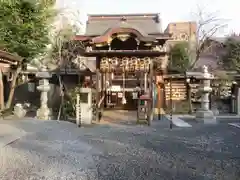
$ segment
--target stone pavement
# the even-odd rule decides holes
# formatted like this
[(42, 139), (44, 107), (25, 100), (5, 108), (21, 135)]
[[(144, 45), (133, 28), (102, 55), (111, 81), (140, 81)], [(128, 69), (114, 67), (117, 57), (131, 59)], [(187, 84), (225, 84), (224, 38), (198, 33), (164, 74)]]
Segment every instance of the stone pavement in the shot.
[(14, 142), (22, 137), (26, 134), (26, 132), (20, 129), (14, 127), (8, 124), (1, 123), (0, 130), (0, 148), (1, 148), (13, 142)]
[(125, 124), (121, 124), (117, 126), (112, 123), (98, 125), (90, 127), (77, 128), (75, 124), (67, 122), (30, 120), (12, 121), (0, 121), (0, 129), (8, 128), (7, 135), (10, 131), (17, 132), (24, 132), (19, 139), (0, 148), (0, 180), (21, 180), (34, 179), (38, 180), (42, 179), (47, 180), (68, 180), (72, 179), (77, 180), (146, 180), (168, 180), (172, 179), (185, 180), (230, 180), (239, 179), (240, 175), (240, 149), (239, 141), (240, 129), (223, 123), (216, 126), (193, 126), (189, 128), (175, 127), (171, 129), (163, 124), (169, 125), (169, 121), (165, 120), (161, 121), (154, 121), (151, 126), (140, 126)]
[[(187, 115), (172, 115), (172, 121), (175, 126), (180, 127), (189, 127), (198, 126), (200, 124), (204, 125), (203, 124), (205, 123), (198, 122), (196, 121), (194, 116), (193, 115), (189, 115), (185, 114)], [(239, 127), (240, 121), (240, 116), (236, 115), (218, 115), (220, 116), (216, 116), (217, 122), (217, 124), (212, 124), (215, 125), (216, 125), (224, 123), (237, 127)], [(166, 119), (170, 121), (171, 120), (170, 115), (165, 115)]]
[(165, 115), (165, 116), (167, 119), (168, 120), (173, 122), (173, 126), (174, 125), (178, 127), (192, 127), (192, 125), (186, 122), (178, 116), (174, 115), (172, 115), (172, 120), (170, 115)]
[[(135, 111), (114, 110), (111, 111), (104, 111), (102, 119), (100, 123), (101, 124), (110, 124), (115, 126), (119, 126), (132, 125), (136, 126), (136, 117), (137, 115)], [(194, 116), (186, 114), (184, 115), (180, 114), (182, 115), (172, 115), (172, 122), (174, 127), (183, 128), (192, 128), (196, 126), (208, 126), (208, 124), (200, 123), (196, 121)], [(223, 123), (224, 123), (230, 126), (234, 126), (235, 128), (239, 128), (240, 124), (240, 116), (232, 115), (226, 115), (228, 114), (224, 115), (217, 116), (217, 124), (212, 124), (216, 126), (217, 126)], [(162, 111), (161, 111), (164, 115), (163, 114), (163, 119), (159, 121), (157, 115), (155, 115), (154, 119), (151, 124), (153, 125), (151, 126), (156, 126), (159, 128), (169, 128), (171, 119), (169, 115), (164, 113), (163, 109)]]
[(231, 126), (233, 126), (237, 128), (240, 128), (240, 123), (239, 122), (237, 123), (227, 123)]

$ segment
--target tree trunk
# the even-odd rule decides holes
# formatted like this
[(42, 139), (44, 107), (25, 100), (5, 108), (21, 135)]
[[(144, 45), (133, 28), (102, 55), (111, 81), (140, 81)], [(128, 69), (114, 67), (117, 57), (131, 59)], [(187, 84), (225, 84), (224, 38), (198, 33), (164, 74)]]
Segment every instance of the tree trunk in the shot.
[(18, 65), (17, 70), (14, 72), (13, 79), (11, 82), (9, 95), (8, 98), (6, 106), (6, 109), (9, 109), (11, 107), (12, 103), (15, 90), (17, 80), (18, 76), (21, 71), (21, 65)]
[(61, 114), (63, 114), (63, 110), (64, 96), (63, 86), (62, 82), (61, 75), (58, 75), (58, 78), (60, 87), (60, 91), (61, 95), (60, 93), (61, 99), (61, 101), (58, 114), (57, 120), (60, 120)]
[(193, 63), (191, 65), (189, 69), (190, 70), (192, 70), (194, 68), (200, 57), (200, 53), (199, 51), (196, 55), (196, 56)]

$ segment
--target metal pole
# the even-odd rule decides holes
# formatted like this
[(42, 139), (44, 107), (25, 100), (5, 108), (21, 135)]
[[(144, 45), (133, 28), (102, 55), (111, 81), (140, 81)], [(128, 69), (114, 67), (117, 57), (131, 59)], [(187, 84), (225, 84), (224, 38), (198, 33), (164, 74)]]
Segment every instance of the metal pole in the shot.
[[(173, 109), (172, 94), (172, 75), (170, 75), (170, 104), (171, 108), (170, 115), (170, 129), (172, 129), (173, 125), (172, 119)], [(172, 69), (172, 54), (171, 56), (170, 62), (171, 66), (170, 66)]]
[(170, 129), (172, 129), (173, 125), (172, 119), (173, 109), (172, 93), (172, 74), (170, 77), (170, 104), (171, 108), (170, 113)]
[(192, 114), (192, 95), (191, 97), (192, 92), (191, 94), (192, 91), (190, 81), (188, 84), (188, 93), (189, 107), (189, 114)]
[(123, 68), (123, 81), (122, 94), (122, 103), (123, 105), (126, 104), (125, 91), (125, 82), (126, 84), (125, 79), (125, 65)]

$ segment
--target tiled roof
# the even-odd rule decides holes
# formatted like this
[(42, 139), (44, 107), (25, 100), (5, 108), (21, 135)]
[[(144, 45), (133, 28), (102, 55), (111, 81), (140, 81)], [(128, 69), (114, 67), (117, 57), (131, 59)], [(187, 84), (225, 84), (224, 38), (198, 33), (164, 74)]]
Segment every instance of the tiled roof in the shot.
[(145, 14), (128, 15), (123, 14), (121, 15), (91, 15), (89, 16), (89, 20), (87, 22), (86, 30), (86, 34), (84, 35), (101, 35), (110, 28), (118, 26), (121, 21), (121, 20), (125, 19), (126, 23), (130, 26), (134, 28), (136, 28), (146, 33), (146, 34), (161, 33), (161, 22), (158, 14), (151, 14), (143, 15)]

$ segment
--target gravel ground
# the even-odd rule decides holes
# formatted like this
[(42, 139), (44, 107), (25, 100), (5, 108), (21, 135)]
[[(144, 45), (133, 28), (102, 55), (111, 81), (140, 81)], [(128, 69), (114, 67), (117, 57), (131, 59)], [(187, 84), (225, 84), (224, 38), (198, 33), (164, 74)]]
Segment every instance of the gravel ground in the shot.
[[(164, 122), (156, 122), (150, 127), (144, 126), (122, 125), (115, 125), (107, 124), (88, 127), (78, 128), (73, 124), (67, 122), (24, 120), (22, 121), (0, 121), (0, 127), (11, 127), (12, 131), (21, 132), (20, 136), (16, 133), (15, 141), (13, 140), (5, 146), (0, 147), (0, 180), (61, 180), (147, 180), (208, 180), (212, 179), (221, 180), (236, 180), (240, 179), (240, 145), (239, 141), (240, 129), (223, 124), (219, 124), (214, 126), (198, 125), (191, 128), (175, 128), (170, 130)], [(0, 132), (0, 137), (4, 136)]]

